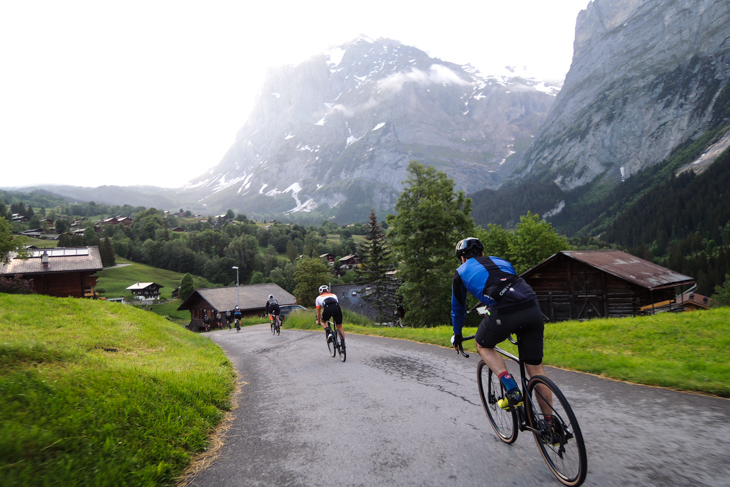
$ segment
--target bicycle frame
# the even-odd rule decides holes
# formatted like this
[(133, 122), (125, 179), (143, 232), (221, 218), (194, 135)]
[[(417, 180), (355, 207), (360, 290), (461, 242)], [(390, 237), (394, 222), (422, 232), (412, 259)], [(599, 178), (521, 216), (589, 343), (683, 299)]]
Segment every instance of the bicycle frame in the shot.
[[(519, 420), (518, 425), (520, 431), (529, 431), (535, 433), (540, 433), (539, 429), (534, 428), (529, 424), (538, 424), (537, 418), (534, 417), (535, 406), (532, 402), (532, 398), (528, 395), (528, 382), (525, 364), (520, 358), (522, 355), (522, 348), (518, 337), (515, 341), (511, 336), (507, 339), (517, 346), (519, 356), (516, 356), (505, 350), (496, 346), (493, 348), (504, 357), (517, 363), (520, 371), (520, 375), (521, 393), (525, 402), (525, 406), (518, 406), (517, 411)], [(460, 353), (464, 356), (468, 358), (469, 355), (463, 350), (463, 346), (460, 345)], [(463, 337), (463, 341), (474, 339), (475, 335)]]

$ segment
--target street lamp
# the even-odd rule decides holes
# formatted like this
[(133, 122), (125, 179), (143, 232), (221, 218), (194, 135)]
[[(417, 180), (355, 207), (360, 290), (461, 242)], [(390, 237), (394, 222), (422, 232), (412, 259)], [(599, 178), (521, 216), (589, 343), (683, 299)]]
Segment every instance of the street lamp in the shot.
[(236, 270), (237, 280), (237, 304), (240, 308), (240, 297), (239, 278), (239, 268), (238, 266), (234, 266), (231, 268)]

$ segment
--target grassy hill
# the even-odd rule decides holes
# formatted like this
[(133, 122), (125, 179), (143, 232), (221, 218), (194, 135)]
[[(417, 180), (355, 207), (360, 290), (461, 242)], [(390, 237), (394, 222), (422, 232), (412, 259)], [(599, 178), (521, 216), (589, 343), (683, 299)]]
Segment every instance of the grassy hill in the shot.
[[(164, 286), (161, 290), (161, 299), (170, 299), (172, 291), (179, 286), (184, 274), (137, 263), (117, 257), (117, 264), (122, 266), (104, 269), (96, 274), (99, 278), (96, 288), (100, 295), (108, 298), (123, 297), (128, 300), (133, 300), (133, 295), (126, 288), (138, 282), (154, 282)], [(194, 276), (196, 287), (216, 287), (201, 277)]]
[(229, 407), (229, 396), (234, 386), (234, 373), (231, 365), (220, 349), (204, 336), (192, 333), (153, 314), (120, 304), (89, 300), (0, 294), (0, 411), (0, 486), (89, 485), (169, 485), (188, 464), (192, 455), (206, 448), (209, 435)]

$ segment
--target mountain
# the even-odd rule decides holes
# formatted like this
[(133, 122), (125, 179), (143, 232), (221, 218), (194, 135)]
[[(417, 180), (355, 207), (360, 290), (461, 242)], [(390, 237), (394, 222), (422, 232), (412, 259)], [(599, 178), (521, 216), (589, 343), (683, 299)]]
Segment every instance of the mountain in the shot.
[(695, 139), (724, 120), (727, 115), (728, 82), (730, 78), (730, 3), (726, 0), (594, 0), (577, 17), (573, 61), (570, 70), (542, 129), (524, 156), (524, 165), (512, 174), (513, 179), (529, 178), (555, 182), (563, 190), (575, 189), (597, 179), (609, 187), (664, 160), (679, 146)]
[(413, 159), (447, 172), (455, 180), (457, 188), (469, 191), (498, 186), (522, 160), (522, 156), (548, 113), (559, 87), (524, 78), (485, 76), (473, 68), (438, 60), (417, 49), (389, 39), (373, 40), (363, 37), (298, 64), (270, 70), (252, 111), (227, 154), (218, 165), (183, 188), (180, 194), (215, 211), (227, 208), (262, 216), (305, 213), (311, 216), (336, 217), (339, 222), (362, 221), (373, 207), (380, 212), (392, 210), (401, 190), (408, 163)]

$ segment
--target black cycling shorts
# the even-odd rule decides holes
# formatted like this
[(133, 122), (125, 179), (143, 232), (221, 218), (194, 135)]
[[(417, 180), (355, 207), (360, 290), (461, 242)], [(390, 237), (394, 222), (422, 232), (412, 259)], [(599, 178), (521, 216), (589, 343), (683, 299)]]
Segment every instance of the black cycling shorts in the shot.
[(493, 348), (498, 344), (508, 338), (510, 334), (514, 333), (521, 327), (519, 335), (524, 362), (530, 365), (538, 365), (542, 363), (543, 355), (544, 320), (539, 305), (535, 299), (535, 306), (505, 315), (500, 315), (498, 310), (490, 310), (490, 314), (483, 319), (478, 328), (475, 339), (482, 347)]
[(325, 305), (322, 312), (321, 317), (323, 321), (327, 321), (332, 316), (336, 325), (341, 325), (343, 320), (342, 311), (338, 303), (334, 303)]
[(276, 305), (270, 305), (269, 308), (269, 314), (272, 315), (280, 315), (280, 308), (278, 304), (274, 304)]

